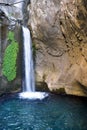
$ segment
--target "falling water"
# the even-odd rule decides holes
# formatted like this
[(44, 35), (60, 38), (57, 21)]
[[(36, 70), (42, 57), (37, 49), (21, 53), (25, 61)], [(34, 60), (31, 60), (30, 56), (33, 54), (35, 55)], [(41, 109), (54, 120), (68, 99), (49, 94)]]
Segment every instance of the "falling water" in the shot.
[(48, 93), (42, 92), (36, 92), (35, 90), (35, 86), (34, 73), (33, 62), (32, 51), (32, 47), (31, 43), (32, 45), (31, 39), (30, 32), (27, 27), (22, 27), (23, 33), (23, 41), (24, 45), (23, 43), (24, 49), (24, 72), (23, 87), (23, 92), (19, 94), (20, 98), (36, 99), (42, 99), (48, 96)]
[(24, 45), (24, 60), (25, 66), (24, 64), (25, 68), (25, 79), (23, 87), (23, 90), (29, 92), (34, 92), (35, 91), (35, 87), (34, 74), (33, 64), (32, 51), (31, 41), (30, 32), (28, 28), (24, 27), (23, 26), (23, 31)]

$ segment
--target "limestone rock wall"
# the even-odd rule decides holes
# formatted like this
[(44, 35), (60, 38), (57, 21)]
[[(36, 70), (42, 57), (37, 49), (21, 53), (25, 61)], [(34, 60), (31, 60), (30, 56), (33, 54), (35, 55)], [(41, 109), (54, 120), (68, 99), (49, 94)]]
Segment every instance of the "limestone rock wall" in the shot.
[[(12, 4), (19, 1), (20, 0), (14, 0), (16, 1), (10, 0), (1, 0), (0, 3), (0, 95), (4, 93), (6, 93), (17, 92), (21, 90), (21, 82), (22, 78), (21, 74), (22, 60), (22, 56), (21, 58), (22, 52), (21, 53), (22, 49), (22, 42), (21, 27), (18, 23), (18, 22), (23, 20), (22, 8), (23, 7), (19, 5), (23, 3), (21, 3), (14, 5), (10, 5)], [(19, 43), (19, 51), (17, 61), (17, 78), (16, 76), (15, 80), (9, 82), (5, 76), (3, 75), (2, 70), (3, 59), (6, 47), (9, 45), (7, 38), (8, 32), (9, 30), (14, 31), (15, 36), (15, 40)]]
[(35, 65), (36, 81), (39, 82), (46, 83), (51, 91), (67, 93), (68, 94), (83, 96), (87, 96), (87, 5), (87, 1), (85, 0), (42, 0), (44, 1), (38, 0), (31, 0), (31, 4), (28, 6), (29, 14), (29, 19), (28, 24), (30, 28), (32, 33), (33, 43), (35, 46), (36, 56), (35, 61)]

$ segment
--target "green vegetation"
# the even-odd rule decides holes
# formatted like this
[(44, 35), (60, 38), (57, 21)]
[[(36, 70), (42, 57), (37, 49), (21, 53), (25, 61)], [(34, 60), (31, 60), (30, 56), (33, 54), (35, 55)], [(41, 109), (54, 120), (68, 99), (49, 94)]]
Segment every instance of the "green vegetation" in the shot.
[(3, 70), (2, 68), (3, 75), (7, 77), (8, 81), (11, 81), (15, 79), (16, 75), (16, 67), (17, 69), (16, 65), (17, 55), (19, 48), (18, 47), (18, 43), (15, 41), (14, 36), (14, 32), (10, 31), (9, 30), (8, 36), (8, 40), (10, 43), (6, 49), (5, 52), (3, 60)]

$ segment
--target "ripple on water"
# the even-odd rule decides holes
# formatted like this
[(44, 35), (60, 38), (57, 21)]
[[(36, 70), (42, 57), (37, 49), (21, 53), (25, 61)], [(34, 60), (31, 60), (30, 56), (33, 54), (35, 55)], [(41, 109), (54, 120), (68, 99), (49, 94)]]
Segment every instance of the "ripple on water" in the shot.
[(87, 103), (86, 99), (73, 97), (62, 96), (50, 95), (49, 97), (43, 100), (26, 100), (28, 99), (23, 100), (16, 97), (6, 99), (0, 102), (0, 130), (87, 130)]

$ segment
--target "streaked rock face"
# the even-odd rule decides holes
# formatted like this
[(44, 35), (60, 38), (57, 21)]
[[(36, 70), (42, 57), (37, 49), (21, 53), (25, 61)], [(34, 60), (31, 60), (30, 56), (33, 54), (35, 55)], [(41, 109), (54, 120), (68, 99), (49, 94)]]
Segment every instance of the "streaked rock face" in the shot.
[(36, 81), (39, 82), (46, 82), (50, 90), (58, 92), (62, 89), (64, 93), (75, 95), (83, 96), (87, 96), (87, 5), (87, 1), (85, 0), (76, 0), (78, 1), (72, 0), (42, 0), (44, 1), (38, 0), (31, 0), (31, 4), (28, 6), (29, 12), (29, 21), (28, 23), (30, 27), (32, 32), (33, 42), (35, 44), (36, 50), (36, 69), (35, 67), (36, 75)]
[(15, 1), (11, 0), (0, 0), (0, 10), (2, 10), (9, 19), (13, 20), (13, 21), (17, 19), (22, 20), (23, 18), (22, 10), (22, 6), (24, 2), (18, 2), (21, 0), (13, 0)]
[(0, 95), (4, 93), (7, 93), (20, 91), (21, 87), (21, 71), (20, 73), (21, 69), (20, 71), (21, 65), (21, 61), (22, 63), (20, 53), (18, 54), (18, 58), (17, 69), (18, 67), (17, 77), (14, 81), (8, 82), (8, 79), (7, 81), (6, 77), (3, 76), (2, 71), (2, 67), (4, 54), (5, 50), (9, 43), (7, 40), (7, 37), (9, 29), (13, 29), (11, 30), (14, 31), (15, 35), (15, 40), (17, 40), (20, 45), (19, 49), (20, 48), (22, 48), (21, 45), (21, 40), (22, 38), (20, 37), (21, 35), (20, 31), (21, 32), (20, 26), (17, 23), (18, 20), (23, 20), (22, 8), (20, 7), (23, 7), (19, 4), (23, 4), (22, 3), (11, 5), (14, 3), (20, 1), (18, 0), (0, 0)]

